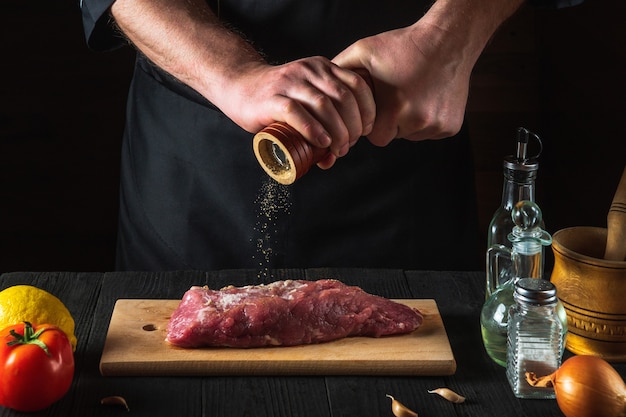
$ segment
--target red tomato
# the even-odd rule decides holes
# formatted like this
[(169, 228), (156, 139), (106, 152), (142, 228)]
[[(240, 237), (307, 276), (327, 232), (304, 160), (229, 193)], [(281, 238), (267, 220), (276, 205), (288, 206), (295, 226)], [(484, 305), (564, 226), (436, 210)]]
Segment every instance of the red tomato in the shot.
[(6, 328), (0, 331), (0, 405), (20, 411), (37, 411), (46, 408), (64, 396), (69, 389), (74, 375), (74, 361), (72, 347), (65, 333), (55, 326), (47, 324), (32, 326), (28, 323), (20, 323)]

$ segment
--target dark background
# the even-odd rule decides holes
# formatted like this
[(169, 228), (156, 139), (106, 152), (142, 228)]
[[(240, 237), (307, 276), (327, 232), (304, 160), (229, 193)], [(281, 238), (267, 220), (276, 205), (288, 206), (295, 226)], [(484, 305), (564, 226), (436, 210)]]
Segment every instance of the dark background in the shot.
[[(2, 18), (0, 105), (0, 272), (24, 270), (108, 271), (113, 269), (117, 214), (119, 151), (124, 119), (125, 97), (132, 70), (133, 52), (128, 48), (109, 53), (95, 53), (86, 49), (77, 0), (3, 0), (0, 4)], [(626, 3), (622, 0), (588, 0), (584, 5), (560, 11), (524, 8), (500, 30), (475, 67), (468, 111), (476, 164), (476, 181), (482, 230), (485, 234), (490, 216), (500, 203), (502, 183), (502, 157), (514, 152), (514, 133), (518, 126), (528, 127), (543, 137), (544, 147), (537, 186), (537, 197), (550, 232), (574, 225), (606, 226), (606, 214), (626, 161), (626, 141), (624, 133), (626, 82)]]

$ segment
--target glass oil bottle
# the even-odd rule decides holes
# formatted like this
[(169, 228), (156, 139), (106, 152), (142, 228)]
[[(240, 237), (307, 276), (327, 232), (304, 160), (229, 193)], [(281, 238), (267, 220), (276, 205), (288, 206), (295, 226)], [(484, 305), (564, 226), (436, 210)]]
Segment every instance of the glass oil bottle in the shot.
[[(481, 311), (480, 320), (483, 343), (486, 350), (491, 359), (501, 366), (506, 366), (507, 344), (507, 329), (509, 309), (514, 303), (513, 295), (515, 283), (522, 278), (543, 279), (544, 257), (544, 246), (550, 245), (552, 240), (550, 234), (541, 228), (542, 214), (537, 204), (527, 200), (523, 200), (515, 204), (511, 213), (512, 221), (515, 225), (508, 237), (513, 249), (500, 245), (493, 245), (487, 251), (487, 274), (488, 286), (493, 285), (495, 289), (486, 300)], [(501, 270), (505, 270), (510, 278), (501, 285), (496, 286), (497, 279), (503, 275)], [(563, 308), (563, 319), (566, 319)]]
[[(520, 126), (516, 133), (516, 154), (505, 157), (503, 163), (503, 171), (504, 179), (501, 204), (494, 214), (490, 222), (487, 237), (487, 249), (495, 245), (501, 245), (512, 250), (512, 244), (508, 238), (509, 234), (513, 231), (514, 224), (511, 215), (513, 208), (517, 202), (524, 200), (535, 202), (535, 183), (539, 166), (538, 159), (542, 150), (542, 143), (539, 136)], [(503, 270), (497, 280), (493, 280), (491, 285), (487, 285), (486, 292), (486, 298), (490, 296), (497, 286), (510, 279), (508, 268)], [(539, 146), (538, 152), (532, 156), (528, 156), (528, 146), (532, 139), (537, 142)], [(545, 228), (542, 221), (541, 226)]]

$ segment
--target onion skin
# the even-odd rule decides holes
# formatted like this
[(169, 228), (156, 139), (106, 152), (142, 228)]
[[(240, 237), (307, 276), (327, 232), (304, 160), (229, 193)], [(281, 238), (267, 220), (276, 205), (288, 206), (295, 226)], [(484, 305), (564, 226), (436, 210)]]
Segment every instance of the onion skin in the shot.
[(606, 361), (598, 357), (586, 355), (572, 356), (563, 363), (559, 369), (552, 374), (538, 379), (532, 372), (527, 375), (527, 379), (530, 384), (536, 386), (553, 386), (558, 406), (566, 417), (626, 417), (626, 387), (622, 378), (616, 370)]

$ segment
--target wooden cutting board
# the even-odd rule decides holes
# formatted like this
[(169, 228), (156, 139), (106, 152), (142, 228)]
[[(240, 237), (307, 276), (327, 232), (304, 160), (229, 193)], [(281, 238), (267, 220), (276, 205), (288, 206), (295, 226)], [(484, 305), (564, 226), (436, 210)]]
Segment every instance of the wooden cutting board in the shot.
[(415, 332), (405, 335), (378, 338), (360, 337), (346, 338), (328, 343), (289, 347), (276, 347), (245, 349), (221, 348), (183, 349), (165, 342), (167, 324), (171, 314), (179, 304), (179, 300), (121, 299), (116, 302), (109, 327), (100, 364), (100, 374), (107, 376), (188, 376), (211, 375), (417, 375), (430, 376), (455, 374), (456, 362), (435, 300), (427, 299), (395, 300), (420, 310), (424, 316), (424, 322)]

